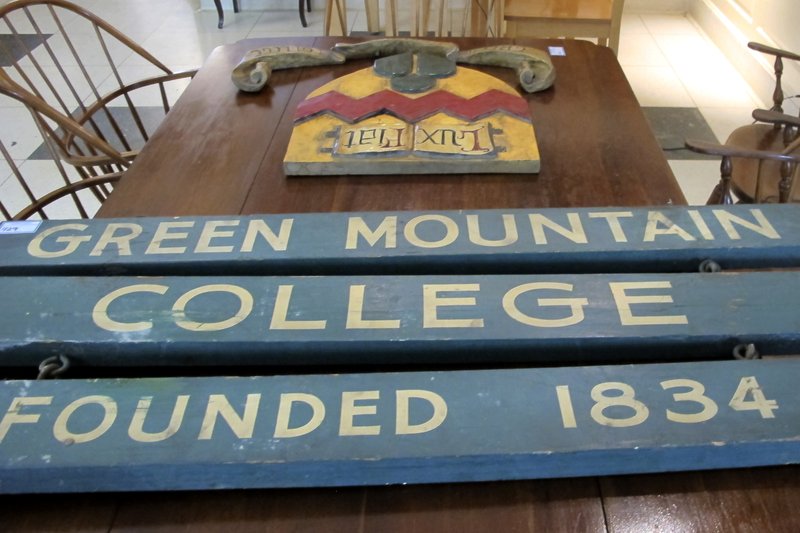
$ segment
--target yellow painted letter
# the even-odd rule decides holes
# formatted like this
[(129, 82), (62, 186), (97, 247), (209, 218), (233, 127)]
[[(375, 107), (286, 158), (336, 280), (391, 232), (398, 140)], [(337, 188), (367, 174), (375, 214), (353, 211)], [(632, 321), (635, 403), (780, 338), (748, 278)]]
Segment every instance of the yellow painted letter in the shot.
[[(448, 410), (445, 400), (439, 395), (431, 391), (423, 390), (397, 390), (396, 393), (396, 434), (416, 434), (428, 432), (434, 430), (442, 424), (446, 418)], [(409, 423), (409, 399), (416, 398), (428, 402), (433, 408), (433, 412), (431, 416), (427, 421), (413, 425)]]
[(529, 291), (550, 289), (571, 292), (574, 285), (563, 283), (538, 282), (519, 285), (511, 289), (504, 295), (502, 305), (508, 315), (519, 322), (527, 325), (546, 328), (563, 327), (572, 325), (582, 322), (584, 318), (583, 306), (588, 305), (588, 300), (584, 298), (537, 298), (537, 305), (542, 307), (555, 306), (564, 306), (570, 308), (570, 315), (564, 318), (552, 319), (545, 319), (533, 317), (522, 313), (517, 306), (516, 301), (519, 296)]
[(275, 301), (275, 305), (270, 325), (270, 329), (285, 330), (303, 330), (326, 329), (327, 320), (288, 320), (289, 306), (293, 289), (293, 285), (279, 285)]
[(51, 235), (61, 231), (69, 230), (80, 231), (85, 230), (88, 226), (84, 224), (65, 224), (50, 228), (44, 231), (31, 240), (27, 249), (29, 254), (34, 257), (45, 258), (53, 258), (66, 256), (76, 251), (80, 244), (91, 239), (91, 236), (63, 236), (56, 238), (56, 242), (67, 244), (61, 250), (55, 251), (46, 251), (41, 247), (42, 241)]
[(8, 410), (0, 422), (0, 442), (2, 442), (11, 426), (13, 424), (25, 423), (30, 424), (38, 422), (41, 415), (37, 413), (27, 414), (21, 414), (21, 410), (26, 406), (31, 405), (50, 405), (52, 401), (52, 396), (44, 397), (14, 397)]
[(138, 403), (130, 424), (128, 432), (131, 439), (138, 442), (144, 442), (148, 443), (166, 440), (177, 432), (181, 426), (190, 395), (178, 395), (175, 402), (169, 422), (166, 428), (159, 432), (145, 432), (143, 426), (152, 402), (152, 396), (141, 397)]
[(514, 216), (510, 214), (503, 214), (502, 217), (505, 235), (502, 239), (494, 240), (490, 240), (486, 239), (481, 235), (478, 215), (468, 215), (466, 216), (469, 241), (480, 246), (496, 247), (508, 246), (517, 242), (518, 238), (518, 232)]
[(365, 320), (363, 317), (363, 308), (365, 289), (365, 285), (354, 285), (350, 287), (347, 316), (346, 329), (396, 329), (400, 328), (400, 319), (388, 320)]
[[(92, 441), (100, 437), (109, 429), (116, 419), (118, 410), (116, 402), (109, 396), (93, 395), (80, 398), (67, 405), (59, 415), (55, 422), (53, 430), (54, 437), (60, 442), (83, 443)], [(93, 429), (89, 431), (81, 433), (73, 433), (67, 427), (69, 419), (80, 407), (92, 404), (98, 405), (102, 408), (104, 413), (102, 421)]]
[(358, 249), (358, 237), (361, 236), (370, 246), (374, 247), (380, 238), (384, 238), (384, 248), (389, 249), (396, 248), (397, 224), (397, 216), (387, 216), (374, 231), (367, 226), (362, 217), (355, 216), (349, 218), (345, 248), (349, 250)]
[(260, 235), (264, 238), (274, 251), (284, 251), (287, 249), (293, 224), (293, 218), (282, 219), (279, 231), (277, 235), (268, 226), (265, 221), (256, 219), (250, 221), (242, 246), (241, 251), (246, 252), (253, 252), (256, 236)]
[(375, 415), (377, 412), (377, 405), (366, 405), (356, 406), (354, 402), (362, 400), (379, 400), (379, 391), (346, 391), (342, 393), (342, 400), (339, 435), (343, 436), (374, 435), (380, 434), (380, 425), (358, 426), (354, 426), (353, 419), (355, 416), (366, 415)]
[(423, 328), (479, 328), (484, 326), (484, 319), (476, 318), (450, 319), (442, 319), (438, 317), (438, 308), (445, 306), (476, 306), (476, 297), (448, 298), (439, 296), (440, 292), (480, 291), (480, 284), (424, 284), (423, 289)]
[(224, 394), (211, 394), (209, 398), (207, 408), (197, 440), (208, 440), (212, 438), (217, 418), (221, 415), (235, 435), (241, 439), (252, 437), (260, 400), (262, 394), (248, 394), (244, 410), (244, 414), (240, 417), (233, 408)]
[(108, 315), (108, 307), (113, 301), (122, 296), (138, 292), (148, 292), (162, 295), (166, 293), (169, 287), (163, 285), (147, 284), (137, 284), (114, 290), (99, 300), (93, 310), (92, 315), (94, 323), (99, 327), (108, 331), (123, 332), (143, 331), (152, 328), (152, 321), (130, 322), (119, 322), (111, 319)]
[[(422, 248), (439, 248), (447, 246), (453, 243), (458, 236), (459, 232), (458, 227), (454, 221), (446, 216), (433, 214), (429, 215), (421, 215), (409, 220), (404, 229), (404, 235), (406, 240), (413, 245)], [(421, 222), (437, 222), (441, 223), (445, 230), (444, 236), (437, 240), (423, 240), (417, 234), (417, 227)]]
[[(141, 225), (132, 223), (109, 223), (93, 249), (90, 253), (91, 256), (100, 256), (110, 244), (114, 244), (117, 248), (117, 254), (121, 256), (130, 256), (132, 253), (130, 244), (132, 240), (142, 235), (143, 229)], [(118, 230), (129, 230), (124, 235), (116, 235)]]
[[(291, 438), (305, 435), (313, 431), (318, 428), (324, 419), (325, 415), (325, 407), (322, 401), (315, 395), (303, 393), (281, 393), (276, 425), (274, 435), (275, 438)], [(289, 426), (293, 404), (301, 402), (309, 406), (312, 411), (312, 415), (308, 422), (300, 426), (291, 428)]]
[(170, 222), (163, 222), (159, 224), (155, 233), (145, 253), (146, 254), (180, 254), (185, 252), (186, 247), (182, 246), (178, 247), (162, 247), (163, 241), (170, 240), (185, 239), (189, 236), (187, 232), (180, 232), (170, 233), (170, 229), (177, 228), (190, 228), (194, 226), (194, 221), (172, 221)]
[(657, 281), (653, 282), (610, 282), (609, 285), (615, 301), (620, 319), (621, 325), (674, 325), (689, 324), (686, 315), (650, 315), (634, 316), (631, 310), (631, 304), (668, 303), (673, 303), (673, 298), (669, 295), (630, 296), (625, 292), (629, 290), (646, 289), (670, 289), (672, 284), (668, 281)]
[(251, 313), (253, 306), (253, 296), (245, 289), (236, 285), (222, 284), (211, 284), (192, 289), (177, 299), (172, 309), (177, 316), (185, 317), (185, 307), (194, 298), (202, 294), (214, 292), (226, 292), (232, 294), (238, 298), (240, 303), (239, 309), (231, 318), (216, 322), (200, 322), (188, 320), (184, 318), (174, 320), (177, 326), (192, 331), (218, 331), (230, 328), (247, 318)]

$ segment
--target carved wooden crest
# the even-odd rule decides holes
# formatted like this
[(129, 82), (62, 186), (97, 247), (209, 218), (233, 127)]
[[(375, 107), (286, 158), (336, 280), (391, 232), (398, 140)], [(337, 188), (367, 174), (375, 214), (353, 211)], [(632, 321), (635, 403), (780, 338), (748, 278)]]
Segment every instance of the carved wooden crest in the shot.
[(536, 173), (540, 168), (539, 154), (527, 101), (513, 88), (496, 78), (472, 69), (458, 67), (454, 61), (442, 56), (407, 52), (378, 59), (372, 67), (338, 78), (314, 91), (296, 108), (294, 128), (284, 161), (286, 175), (399, 174), (471, 173)]

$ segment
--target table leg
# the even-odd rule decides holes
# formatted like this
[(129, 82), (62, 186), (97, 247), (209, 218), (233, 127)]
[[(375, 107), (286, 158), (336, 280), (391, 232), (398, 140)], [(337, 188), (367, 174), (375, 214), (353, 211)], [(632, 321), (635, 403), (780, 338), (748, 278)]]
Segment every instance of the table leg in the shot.
[(368, 33), (376, 33), (380, 32), (379, 4), (377, 0), (365, 0), (365, 9), (367, 20)]
[(470, 21), (468, 35), (474, 37), (474, 36), (485, 37), (487, 34), (487, 16), (486, 14), (489, 7), (489, 0), (472, 0), (472, 3), (470, 7)]
[(386, 0), (385, 9), (385, 37), (394, 37), (398, 35), (396, 17), (397, 13), (395, 0)]
[(223, 10), (221, 4), (221, 0), (214, 0), (216, 8), (218, 15), (218, 29), (222, 29), (223, 28), (224, 20), (224, 15)]
[(499, 37), (503, 35), (504, 9), (503, 0), (470, 0), (470, 4), (468, 32), (468, 36), (479, 37)]
[(327, 0), (326, 5), (324, 28), (324, 36), (343, 36), (347, 35), (347, 25), (346, 0)]
[(238, 0), (233, 0), (233, 8), (235, 13), (238, 13), (240, 10), (238, 2)]
[(304, 6), (304, 0), (299, 0), (299, 14), (301, 22), (302, 27), (307, 27), (308, 25), (305, 17)]

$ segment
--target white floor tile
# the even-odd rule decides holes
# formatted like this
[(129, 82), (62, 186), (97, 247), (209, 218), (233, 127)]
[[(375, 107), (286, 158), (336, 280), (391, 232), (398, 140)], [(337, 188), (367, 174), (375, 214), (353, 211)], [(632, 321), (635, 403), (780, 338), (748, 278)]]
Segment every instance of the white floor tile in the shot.
[[(36, 70), (30, 68), (24, 69), (25, 73), (35, 86), (44, 100), (60, 111), (71, 112), (78, 107), (78, 101), (87, 101), (94, 93), (92, 86), (99, 87), (111, 74), (111, 67), (88, 66), (83, 69), (76, 66), (66, 66), (59, 68), (55, 66), (41, 66), (43, 76)], [(10, 77), (28, 87), (27, 83), (22, 83), (22, 77), (15, 71), (10, 71)], [(62, 102), (66, 108), (62, 108)], [(90, 76), (88, 81), (86, 75)], [(66, 77), (62, 76), (62, 72)]]
[(250, 31), (249, 37), (269, 37), (292, 36), (320, 36), (323, 32), (324, 11), (320, 5), (320, 8), (306, 14), (306, 19), (308, 23), (308, 27), (303, 27), (300, 20), (298, 10), (272, 10), (263, 12)]
[(743, 107), (726, 108), (720, 107), (701, 107), (699, 110), (720, 142), (724, 142), (736, 128), (752, 123), (753, 121), (751, 114), (754, 109)]
[[(796, 98), (791, 98), (784, 100), (782, 106), (785, 113), (790, 114), (797, 116), (800, 114), (800, 99)], [(772, 105), (766, 105), (764, 107), (768, 108)]]
[(697, 35), (699, 30), (696, 25), (683, 15), (674, 14), (641, 14), (641, 18), (644, 24), (650, 33), (654, 35)]
[[(59, 22), (66, 27), (79, 18), (76, 13), (62, 9), (57, 9), (55, 20), (46, 6), (30, 6), (29, 11), (39, 30), (43, 33), (52, 33), (58, 30)], [(11, 13), (7, 17), (9, 22), (18, 33), (35, 33), (35, 30), (24, 11), (20, 9)], [(5, 22), (0, 22), (0, 33), (14, 33), (7, 28)]]
[(742, 79), (720, 51), (711, 44), (703, 35), (656, 35), (655, 39), (660, 49), (687, 89), (698, 107), (756, 107), (758, 103), (749, 87)]
[(705, 205), (707, 200), (720, 178), (719, 170), (720, 166), (719, 161), (713, 160), (669, 160), (668, 162), (686, 198), (689, 205)]
[(650, 33), (641, 16), (636, 13), (623, 13), (621, 21), (620, 35), (624, 35), (645, 34), (649, 35)]
[[(0, 158), (0, 188), (12, 176), (12, 172), (11, 167), (4, 159), (5, 158)], [(14, 161), (18, 165), (24, 161)], [(2, 200), (1, 196), (0, 200)]]
[(629, 34), (621, 34), (618, 56), (618, 60), (622, 66), (640, 66), (663, 67), (670, 65), (655, 40), (649, 33), (631, 33)]
[[(38, 198), (64, 185), (63, 179), (52, 161), (35, 161), (29, 160), (19, 165), (19, 169), (36, 198)], [(9, 178), (0, 187), (0, 197), (2, 197), (4, 206), (13, 214), (18, 212), (31, 203), (21, 186), (15, 178)], [(80, 218), (80, 214), (71, 197), (66, 197), (55, 202), (45, 209), (46, 216), (56, 219)], [(100, 204), (90, 191), (82, 191), (79, 195), (88, 214), (95, 214)], [(67, 167), (67, 171), (77, 180), (77, 175), (73, 168)]]
[[(150, 106), (161, 107), (163, 103), (159, 85), (145, 86), (129, 93), (135, 106)], [(119, 69), (120, 76), (126, 84), (162, 74), (161, 71), (150, 66), (122, 65)], [(189, 78), (170, 81), (164, 84), (164, 89), (171, 107), (174, 104), (190, 82)], [(113, 77), (109, 77), (99, 88), (101, 94), (106, 94), (118, 88), (119, 84)], [(118, 98), (109, 105), (128, 107), (124, 98)], [(176, 69), (175, 71), (186, 70), (190, 69)]]
[[(352, 13), (348, 11), (349, 24), (351, 32), (364, 32), (368, 31), (366, 13), (363, 11), (353, 11)], [(382, 21), (385, 19), (381, 18), (380, 20)]]
[(707, 68), (698, 67), (681, 71), (679, 75), (697, 107), (721, 107), (725, 108), (736, 107), (754, 108), (760, 107), (760, 103), (755, 99), (749, 87), (740, 77), (722, 68)]
[(627, 66), (623, 65), (623, 69), (634, 92), (641, 106), (674, 107), (694, 107), (694, 102), (671, 67)]
[(4, 128), (1, 134), (3, 143), (13, 159), (18, 160), (24, 160), (30, 156), (42, 143), (42, 138), (30, 114), (26, 108), (22, 107), (16, 107), (12, 108), (2, 108), (0, 111), (4, 124), (13, 124), (13, 128)]
[(156, 31), (195, 31), (199, 33), (226, 32), (230, 31), (237, 32), (248, 32), (263, 14), (257, 11), (241, 11), (237, 13), (227, 9), (224, 13), (224, 24), (222, 29), (218, 29), (218, 16), (215, 10), (203, 10), (189, 13), (180, 12), (167, 15)]
[[(231, 32), (205, 33), (198, 33), (192, 30), (184, 30), (182, 31), (160, 32), (153, 35), (142, 43), (143, 47), (151, 53), (160, 61), (171, 68), (188, 65), (200, 66), (211, 51), (217, 46), (238, 40), (245, 37), (246, 33), (242, 32), (235, 34)], [(127, 66), (143, 66), (149, 64), (148, 60), (135, 54), (122, 63)], [(176, 47), (176, 42), (182, 43)]]

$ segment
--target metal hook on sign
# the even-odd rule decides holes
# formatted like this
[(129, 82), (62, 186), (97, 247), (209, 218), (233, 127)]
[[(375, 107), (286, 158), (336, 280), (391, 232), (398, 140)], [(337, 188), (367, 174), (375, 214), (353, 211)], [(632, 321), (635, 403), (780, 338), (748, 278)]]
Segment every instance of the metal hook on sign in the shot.
[(742, 343), (734, 347), (733, 352), (733, 358), (741, 360), (746, 360), (759, 359), (761, 356), (753, 343), (746, 344)]
[(70, 365), (69, 359), (63, 355), (59, 355), (50, 357), (42, 361), (39, 365), (39, 373), (36, 379), (40, 380), (56, 378), (60, 376), (67, 371)]
[(701, 262), (698, 269), (700, 273), (716, 273), (722, 271), (722, 267), (716, 262), (710, 259), (707, 259)]

